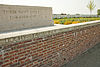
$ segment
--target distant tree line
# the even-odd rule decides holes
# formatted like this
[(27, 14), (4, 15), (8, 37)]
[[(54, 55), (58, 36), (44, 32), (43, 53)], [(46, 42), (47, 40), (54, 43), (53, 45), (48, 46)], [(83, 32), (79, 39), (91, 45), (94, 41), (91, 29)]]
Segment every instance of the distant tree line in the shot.
[(98, 9), (97, 14), (100, 15), (100, 9)]

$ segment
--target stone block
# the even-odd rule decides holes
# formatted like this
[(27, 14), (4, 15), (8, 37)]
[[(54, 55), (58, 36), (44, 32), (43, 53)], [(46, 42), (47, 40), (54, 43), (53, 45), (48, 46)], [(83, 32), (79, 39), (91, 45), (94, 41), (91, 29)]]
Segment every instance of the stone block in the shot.
[(6, 5), (0, 4), (0, 32), (14, 31), (19, 30), (30, 28), (37, 28), (47, 26), (51, 26), (55, 25), (53, 24), (52, 15), (52, 8), (50, 7), (46, 7), (32, 6), (25, 6), (11, 5)]

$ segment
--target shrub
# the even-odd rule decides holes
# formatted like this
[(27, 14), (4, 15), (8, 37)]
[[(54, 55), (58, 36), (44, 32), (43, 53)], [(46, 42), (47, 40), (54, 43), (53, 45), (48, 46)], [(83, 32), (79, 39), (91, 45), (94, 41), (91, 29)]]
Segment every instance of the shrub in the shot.
[(66, 19), (62, 20), (61, 19), (60, 24), (63, 24), (67, 21), (65, 20)]

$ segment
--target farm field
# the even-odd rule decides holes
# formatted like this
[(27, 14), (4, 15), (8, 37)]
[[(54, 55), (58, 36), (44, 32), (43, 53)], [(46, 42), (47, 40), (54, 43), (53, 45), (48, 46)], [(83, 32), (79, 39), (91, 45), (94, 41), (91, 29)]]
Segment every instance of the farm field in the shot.
[(52, 19), (54, 20), (54, 24), (65, 24), (63, 25), (73, 24), (82, 23), (92, 21), (100, 20), (100, 16), (99, 18), (69, 18), (57, 19)]

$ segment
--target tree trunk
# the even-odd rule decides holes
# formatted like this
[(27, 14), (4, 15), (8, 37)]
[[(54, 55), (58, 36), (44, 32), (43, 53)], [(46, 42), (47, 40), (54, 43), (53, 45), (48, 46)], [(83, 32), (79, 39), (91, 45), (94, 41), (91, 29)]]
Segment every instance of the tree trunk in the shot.
[(92, 10), (90, 10), (90, 17), (92, 17)]

